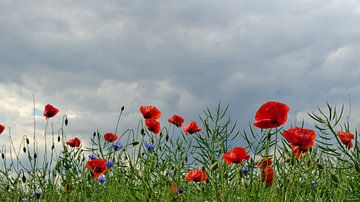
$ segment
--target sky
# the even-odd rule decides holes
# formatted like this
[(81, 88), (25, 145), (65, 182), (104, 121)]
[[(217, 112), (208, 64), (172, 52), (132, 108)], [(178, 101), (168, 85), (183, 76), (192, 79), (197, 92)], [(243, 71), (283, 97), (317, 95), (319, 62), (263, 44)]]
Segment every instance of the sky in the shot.
[[(65, 113), (69, 119), (69, 125), (66, 130), (67, 137), (87, 138), (97, 129), (103, 133), (114, 130), (121, 105), (126, 107), (120, 123), (120, 131), (136, 127), (141, 117), (139, 110), (140, 105), (155, 105), (162, 111), (161, 124), (167, 127), (167, 119), (174, 114), (184, 115), (186, 123), (197, 119), (206, 107), (214, 107), (220, 102), (229, 106), (229, 116), (238, 122), (240, 128), (246, 127), (249, 122), (253, 122), (255, 113), (259, 106), (270, 99), (288, 104), (290, 108), (288, 125), (295, 125), (308, 119), (306, 113), (315, 110), (317, 106), (324, 107), (327, 103), (348, 106), (350, 95), (352, 103), (351, 114), (352, 127), (360, 121), (360, 93), (360, 2), (356, 0), (277, 0), (270, 1), (250, 0), (227, 0), (223, 1), (207, 0), (163, 0), (53, 1), (10, 1), (0, 0), (0, 122), (10, 128), (13, 137), (18, 141), (25, 135), (33, 136), (33, 94), (35, 98), (37, 132), (41, 139), (46, 120), (42, 117), (43, 106), (49, 103), (60, 109), (61, 113), (50, 121), (58, 128)], [(2, 135), (0, 141), (7, 144), (8, 136)], [(309, 127), (313, 126), (312, 122), (308, 122)]]

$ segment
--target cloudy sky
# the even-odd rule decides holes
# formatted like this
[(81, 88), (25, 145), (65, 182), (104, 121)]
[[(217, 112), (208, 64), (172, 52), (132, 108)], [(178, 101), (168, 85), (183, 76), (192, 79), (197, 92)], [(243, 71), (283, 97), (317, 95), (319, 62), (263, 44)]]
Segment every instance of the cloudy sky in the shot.
[[(25, 134), (32, 135), (33, 94), (35, 95), (38, 127), (40, 131), (45, 122), (41, 114), (45, 104), (50, 103), (59, 108), (62, 115), (67, 114), (71, 120), (67, 132), (69, 136), (86, 137), (98, 128), (102, 132), (112, 131), (115, 127), (117, 114), (121, 106), (125, 106), (124, 116), (120, 124), (122, 130), (135, 127), (141, 117), (138, 111), (139, 105), (157, 105), (163, 113), (162, 123), (166, 123), (167, 118), (175, 113), (185, 116), (187, 122), (196, 119), (203, 109), (221, 102), (230, 105), (230, 115), (239, 122), (240, 126), (245, 126), (253, 119), (256, 109), (263, 103), (269, 100), (280, 101), (289, 104), (291, 110), (289, 124), (301, 121), (309, 111), (326, 104), (347, 104), (350, 94), (353, 102), (352, 111), (353, 125), (360, 120), (360, 92), (360, 2), (356, 0), (275, 0), (271, 1), (249, 0), (190, 0), (162, 0), (54, 1), (12, 1), (0, 0), (0, 122), (10, 127), (13, 135), (19, 139)], [(61, 121), (60, 115), (51, 121), (58, 127)], [(7, 137), (1, 136), (1, 141), (6, 143)]]

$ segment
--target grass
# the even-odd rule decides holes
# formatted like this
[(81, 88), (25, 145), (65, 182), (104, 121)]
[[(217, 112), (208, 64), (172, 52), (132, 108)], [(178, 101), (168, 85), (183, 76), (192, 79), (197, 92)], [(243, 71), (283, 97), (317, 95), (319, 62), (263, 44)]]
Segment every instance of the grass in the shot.
[[(220, 105), (212, 109), (208, 107), (199, 118), (201, 132), (186, 136), (182, 130), (173, 125), (162, 129), (160, 134), (156, 135), (147, 130), (142, 120), (135, 129), (124, 129), (118, 141), (124, 146), (116, 151), (112, 143), (104, 141), (103, 134), (96, 130), (90, 137), (90, 147), (72, 148), (67, 145), (64, 136), (69, 120), (65, 115), (58, 131), (51, 128), (51, 133), (45, 133), (44, 137), (51, 137), (53, 143), (49, 146), (46, 142), (44, 150), (39, 150), (37, 134), (24, 136), (21, 145), (13, 145), (11, 133), (9, 146), (1, 148), (3, 165), (0, 171), (0, 201), (163, 201), (356, 201), (360, 200), (360, 160), (357, 128), (351, 130), (349, 122), (343, 121), (343, 108), (338, 108), (328, 105), (326, 110), (320, 109), (308, 114), (314, 121), (317, 136), (316, 145), (299, 159), (293, 156), (289, 143), (280, 135), (285, 128), (267, 129), (257, 129), (250, 124), (247, 129), (240, 130), (232, 119), (227, 116), (227, 108)], [(108, 169), (104, 176), (107, 180), (101, 183), (93, 179), (92, 174), (86, 167), (90, 154), (114, 162), (114, 166)], [(271, 156), (274, 162), (272, 166), (275, 170), (274, 183), (270, 186), (261, 180), (262, 169), (256, 167), (258, 159), (264, 155)], [(244, 146), (252, 158), (239, 164), (226, 164), (223, 159), (223, 154), (238, 146)], [(354, 148), (350, 149), (343, 145), (335, 133), (340, 130), (351, 131), (355, 134)], [(206, 171), (208, 178), (205, 182), (189, 182), (185, 180), (186, 173), (193, 169), (201, 169)], [(118, 124), (124, 109), (122, 107), (115, 131), (118, 132)], [(155, 149), (147, 149), (144, 144), (153, 144)], [(61, 145), (61, 151), (56, 151), (55, 145)], [(243, 172), (244, 167), (249, 172)], [(36, 191), (41, 196), (35, 196)]]

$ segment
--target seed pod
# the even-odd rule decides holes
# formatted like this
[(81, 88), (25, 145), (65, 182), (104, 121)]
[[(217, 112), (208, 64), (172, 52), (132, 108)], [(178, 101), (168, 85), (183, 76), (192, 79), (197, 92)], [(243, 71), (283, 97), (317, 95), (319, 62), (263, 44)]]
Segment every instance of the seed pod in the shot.
[(22, 177), (22, 182), (25, 183), (26, 182), (26, 178), (24, 174)]
[(68, 124), (68, 119), (66, 117), (65, 122), (65, 126), (69, 125)]
[(210, 166), (210, 171), (213, 171), (217, 169), (218, 167), (218, 163), (216, 162)]
[(26, 153), (26, 147), (23, 147), (23, 152)]
[(29, 140), (30, 139), (26, 138), (26, 143), (29, 144)]
[(331, 176), (332, 180), (337, 183), (339, 183), (340, 182), (338, 176), (334, 173), (332, 173)]

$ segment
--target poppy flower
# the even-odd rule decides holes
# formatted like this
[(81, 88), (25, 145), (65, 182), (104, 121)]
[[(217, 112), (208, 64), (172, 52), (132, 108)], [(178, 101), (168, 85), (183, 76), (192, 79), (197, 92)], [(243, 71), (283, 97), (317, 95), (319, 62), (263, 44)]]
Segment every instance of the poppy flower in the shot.
[(208, 177), (205, 171), (201, 170), (192, 170), (190, 171), (186, 174), (185, 179), (188, 181), (192, 181), (197, 182), (206, 181)]
[(263, 156), (258, 162), (256, 167), (259, 168), (264, 168), (272, 165), (272, 162), (271, 157), (267, 156)]
[(160, 110), (157, 107), (153, 106), (141, 106), (139, 110), (142, 114), (145, 120), (146, 119), (156, 119), (160, 118), (161, 114)]
[(0, 134), (5, 130), (5, 126), (1, 124), (0, 125)]
[(81, 142), (79, 138), (75, 137), (75, 138), (69, 140), (65, 143), (71, 147), (80, 147)]
[(274, 172), (273, 168), (268, 166), (269, 167), (265, 167), (263, 170), (262, 177), (262, 181), (266, 182), (267, 185), (270, 186), (273, 184)]
[(96, 181), (102, 174), (106, 173), (107, 169), (106, 162), (108, 161), (104, 159), (93, 159), (95, 160), (91, 160), (86, 163), (86, 167), (92, 172), (93, 172), (93, 176)]
[(350, 133), (341, 131), (337, 133), (338, 136), (343, 144), (345, 144), (349, 149), (353, 147), (352, 140), (354, 139), (354, 135)]
[(160, 127), (160, 122), (159, 122), (155, 119), (147, 119), (145, 120), (145, 124), (147, 128), (147, 129), (155, 134), (158, 134), (159, 133), (161, 128)]
[(117, 140), (118, 138), (118, 136), (113, 133), (107, 133), (105, 134), (104, 135), (104, 140), (107, 142), (113, 142)]
[(250, 156), (249, 154), (248, 156), (246, 149), (242, 147), (235, 147), (230, 151), (225, 153), (223, 157), (224, 160), (227, 164), (236, 163), (240, 164), (241, 163), (245, 160), (249, 160)]
[(189, 134), (187, 133), (192, 134), (202, 131), (201, 130), (199, 127), (198, 129), (198, 125), (196, 121), (193, 121), (189, 123), (184, 127), (184, 132), (185, 132), (187, 136)]
[(285, 104), (279, 102), (269, 101), (262, 105), (257, 111), (255, 115), (255, 119), (254, 126), (258, 127), (263, 129), (274, 128), (278, 127), (286, 123), (288, 117), (289, 107)]
[(184, 120), (181, 116), (177, 115), (173, 115), (172, 117), (168, 119), (168, 122), (173, 124), (177, 126), (177, 127), (181, 127), (184, 121)]
[(55, 108), (53, 105), (49, 104), (48, 104), (46, 105), (45, 106), (44, 112), (43, 114), (46, 119), (53, 117), (59, 112), (59, 109)]
[(308, 129), (296, 127), (295, 128), (291, 128), (283, 132), (282, 134), (286, 140), (290, 143), (291, 143), (292, 148), (292, 152), (296, 155), (297, 159), (299, 159), (301, 154), (305, 152), (307, 152), (310, 147), (314, 146), (314, 141), (316, 137), (315, 131)]

